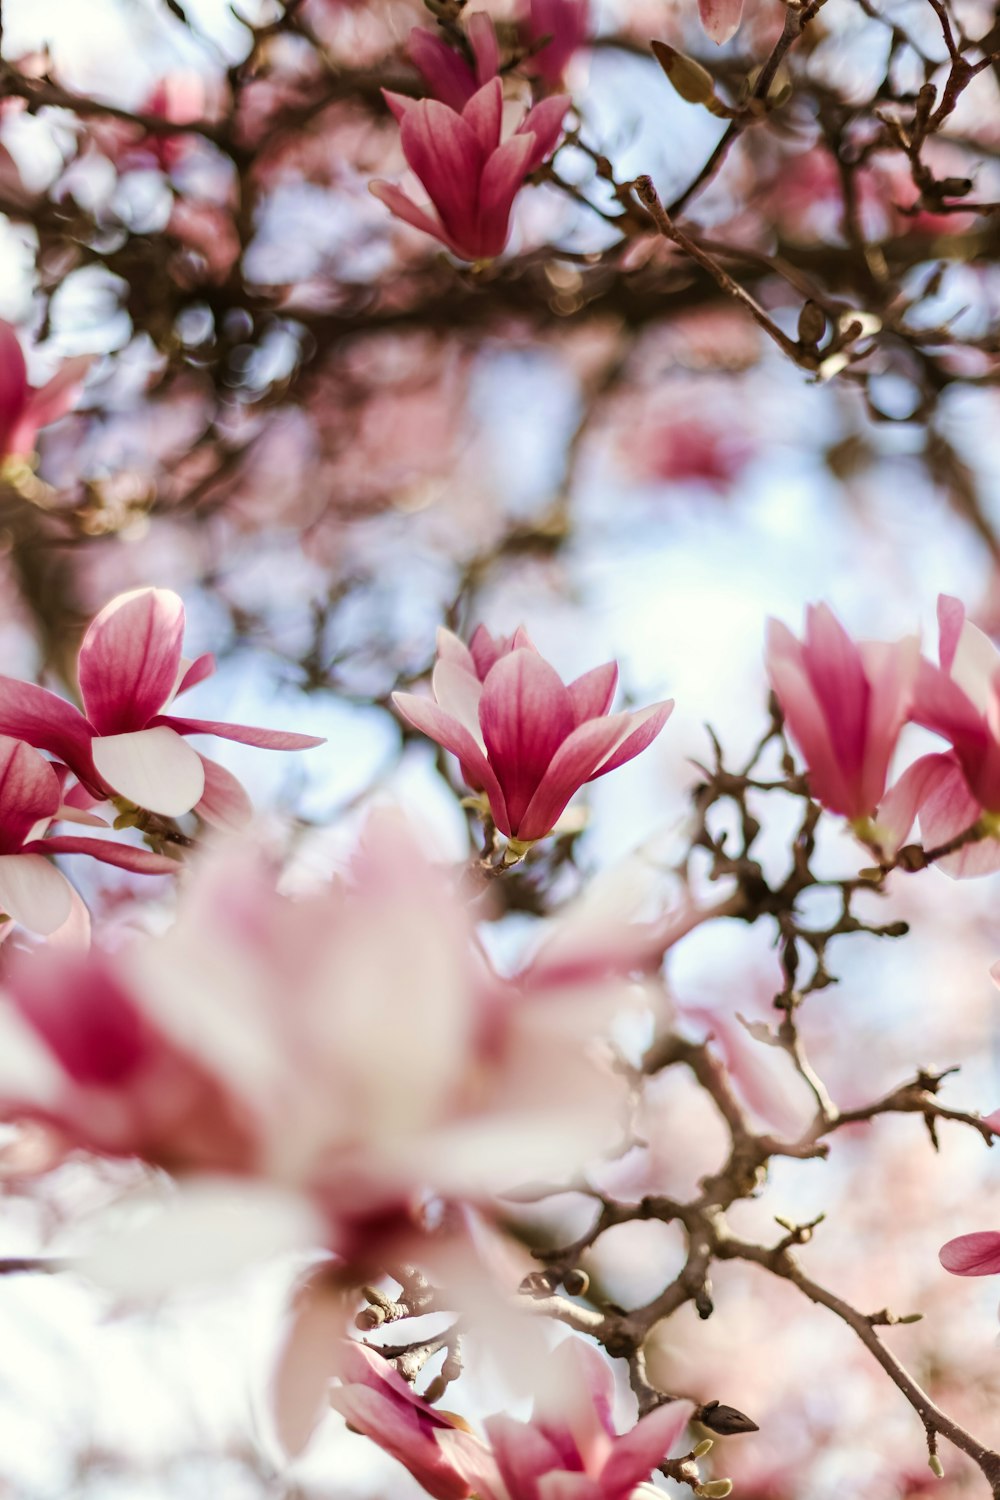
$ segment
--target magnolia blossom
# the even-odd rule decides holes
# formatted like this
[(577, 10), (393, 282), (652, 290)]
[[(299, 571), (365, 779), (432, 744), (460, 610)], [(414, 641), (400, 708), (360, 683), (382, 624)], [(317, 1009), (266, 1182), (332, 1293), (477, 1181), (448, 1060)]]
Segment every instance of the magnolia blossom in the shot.
[(466, 30), (474, 61), (474, 68), (457, 49), (449, 45), (441, 36), (421, 28), (413, 28), (409, 34), (408, 49), (411, 60), (424, 77), (434, 96), (454, 111), (461, 112), (476, 91), (498, 75), (500, 58), (496, 32), (491, 18), (484, 12), (476, 12), (467, 19)]
[(60, 369), (45, 385), (36, 389), (28, 384), (27, 369), (21, 345), (13, 328), (0, 320), (0, 458), (29, 456), (35, 451), (38, 432), (66, 414), (74, 405), (91, 360), (88, 355), (64, 361)]
[(912, 636), (895, 643), (854, 643), (827, 605), (807, 606), (805, 637), (800, 643), (780, 621), (769, 621), (766, 660), (769, 677), (790, 731), (807, 764), (811, 792), (824, 806), (854, 822), (871, 818), (884, 797), (890, 761), (912, 705), (919, 660), (918, 638)]
[(112, 865), (142, 873), (157, 874), (174, 873), (178, 867), (172, 860), (143, 849), (99, 838), (70, 836), (43, 837), (53, 819), (98, 823), (102, 822), (63, 805), (61, 779), (55, 768), (39, 753), (25, 744), (0, 734), (0, 911), (42, 936), (54, 933), (70, 918), (76, 892), (46, 855), (84, 853)]
[(590, 0), (528, 0), (522, 26), (526, 41), (534, 47), (543, 42), (525, 61), (525, 68), (551, 85), (559, 84), (572, 57), (590, 39)]
[(501, 1414), (484, 1421), (488, 1446), (430, 1408), (373, 1351), (361, 1350), (341, 1372), (342, 1385), (334, 1388), (330, 1399), (354, 1429), (370, 1437), (406, 1467), (430, 1494), (442, 1500), (461, 1500), (473, 1493), (481, 1500), (627, 1500), (669, 1455), (692, 1417), (692, 1403), (674, 1400), (652, 1410), (624, 1435), (616, 1434), (612, 1419), (615, 1386), (611, 1368), (599, 1351), (577, 1339), (565, 1340), (546, 1360), (547, 1389), (536, 1400), (532, 1420), (526, 1423)]
[(392, 695), (397, 709), (410, 723), (459, 757), (466, 784), (486, 796), (496, 826), (509, 838), (525, 845), (549, 833), (577, 789), (634, 758), (658, 736), (674, 705), (671, 699), (640, 711), (609, 714), (618, 679), (617, 663), (609, 662), (586, 673), (567, 686), (536, 649), (522, 627), (511, 637), (494, 639), (480, 626), (467, 647), (448, 630), (439, 630), (437, 659), (432, 678), (433, 701), (403, 692)]
[[(901, 841), (919, 816), (923, 840), (930, 846), (943, 845), (977, 823), (983, 813), (1000, 816), (1000, 653), (986, 635), (969, 622), (959, 600), (943, 595), (938, 600), (939, 666), (921, 660), (912, 718), (951, 742), (952, 750), (920, 757), (900, 778), (881, 817)], [(960, 877), (984, 874), (1000, 868), (1000, 838), (987, 838), (973, 843), (940, 861), (943, 868)]]
[(85, 634), (78, 656), (78, 674), (84, 714), (54, 693), (35, 685), (0, 676), (0, 731), (53, 754), (71, 769), (89, 796), (101, 800), (119, 795), (154, 813), (175, 817), (195, 808), (210, 821), (226, 823), (244, 818), (250, 809), (244, 790), (230, 773), (193, 750), (181, 736), (204, 733), (274, 750), (304, 749), (323, 743), (318, 737), (166, 714), (175, 697), (212, 674), (215, 663), (210, 653), (189, 662), (182, 657), (184, 610), (181, 599), (169, 590), (145, 588), (117, 596), (96, 616)]
[(475, 1198), (538, 1178), (578, 1171), (614, 1130), (621, 1101), (619, 1084), (590, 1050), (599, 1015), (572, 993), (527, 998), (495, 978), (472, 941), (469, 920), (444, 878), (424, 861), (414, 840), (390, 819), (370, 823), (346, 877), (296, 899), (278, 893), (276, 872), (258, 847), (241, 839), (225, 843), (193, 872), (174, 926), (160, 936), (137, 935), (113, 954), (31, 955), (13, 967), (8, 983), (18, 1012), (49, 1053), (46, 1088), (38, 1095), (11, 1084), (2, 1109), (6, 1118), (38, 1115), (58, 1125), (68, 1142), (116, 1156), (136, 1156), (177, 1173), (236, 1173), (300, 1195), (322, 1213), (331, 1249), (368, 1256), (390, 1235), (412, 1233), (414, 1205), (421, 1194)]
[(428, 194), (433, 208), (422, 207), (398, 186), (377, 179), (370, 184), (371, 191), (399, 218), (436, 237), (459, 258), (471, 261), (488, 260), (502, 253), (509, 235), (513, 201), (525, 178), (552, 154), (560, 136), (563, 118), (570, 102), (567, 95), (550, 96), (529, 111), (512, 135), (503, 136), (504, 101), (501, 81), (496, 76), (476, 91), (458, 111), (437, 99), (412, 100), (386, 91), (383, 96), (400, 124), (400, 137), (404, 156)]
[(699, 11), (702, 25), (709, 38), (717, 44), (721, 44), (731, 39), (738, 29), (742, 18), (743, 0), (699, 0)]

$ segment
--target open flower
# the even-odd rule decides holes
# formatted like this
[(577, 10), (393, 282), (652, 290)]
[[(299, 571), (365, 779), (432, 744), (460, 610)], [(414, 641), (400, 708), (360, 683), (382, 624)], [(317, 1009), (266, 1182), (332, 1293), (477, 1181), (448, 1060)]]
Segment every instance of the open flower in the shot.
[(355, 1430), (364, 1433), (400, 1461), (438, 1500), (459, 1500), (473, 1493), (481, 1500), (615, 1500), (626, 1500), (670, 1454), (692, 1416), (692, 1403), (674, 1400), (652, 1410), (623, 1435), (616, 1434), (612, 1419), (615, 1388), (611, 1366), (597, 1350), (577, 1339), (566, 1339), (546, 1360), (546, 1390), (537, 1400), (529, 1423), (498, 1414), (484, 1421), (489, 1446), (441, 1416), (415, 1395), (378, 1355), (363, 1350), (340, 1375), (344, 1382), (330, 1397)]
[(61, 817), (76, 821), (99, 822), (62, 805), (61, 779), (55, 768), (39, 753), (22, 742), (0, 735), (0, 911), (29, 929), (46, 937), (59, 929), (70, 916), (75, 894), (71, 885), (46, 855), (84, 853), (104, 862), (140, 873), (159, 874), (174, 873), (178, 867), (172, 860), (143, 849), (99, 838), (72, 836), (43, 837), (51, 821)]
[(567, 685), (537, 651), (522, 628), (512, 638), (495, 640), (480, 626), (467, 647), (447, 630), (439, 631), (437, 660), (432, 677), (433, 700), (402, 693), (392, 695), (396, 708), (414, 726), (459, 757), (465, 782), (475, 791), (485, 793), (495, 822), (502, 834), (525, 845), (549, 834), (573, 795), (585, 784), (633, 759), (658, 736), (674, 705), (671, 699), (639, 711), (609, 714), (619, 675), (616, 662), (597, 667)]
[(807, 606), (805, 637), (800, 643), (782, 622), (769, 620), (766, 659), (768, 674), (791, 734), (805, 758), (812, 794), (827, 808), (855, 822), (872, 818), (884, 796), (890, 762), (912, 704), (919, 661), (919, 642), (914, 635), (896, 643), (854, 642), (827, 606)]
[(24, 355), (14, 328), (0, 320), (0, 458), (28, 457), (35, 451), (38, 431), (66, 414), (74, 404), (92, 359), (87, 355), (64, 361), (59, 371), (44, 385), (36, 389), (29, 385)]
[(404, 156), (428, 194), (431, 206), (422, 207), (398, 186), (377, 179), (370, 184), (371, 191), (399, 218), (441, 240), (458, 258), (475, 262), (498, 257), (507, 243), (514, 199), (525, 178), (554, 152), (570, 100), (565, 95), (550, 96), (529, 111), (512, 135), (503, 137), (504, 100), (500, 79), (494, 77), (472, 95), (459, 111), (436, 99), (413, 100), (385, 91), (386, 101), (400, 123), (400, 137)]
[(99, 800), (119, 795), (154, 813), (174, 817), (195, 808), (211, 821), (226, 821), (248, 811), (245, 794), (234, 777), (193, 750), (181, 736), (203, 733), (275, 750), (305, 749), (324, 742), (313, 736), (184, 717), (166, 712), (176, 696), (212, 674), (215, 660), (209, 653), (192, 662), (181, 658), (185, 615), (181, 599), (169, 590), (146, 588), (117, 596), (92, 621), (79, 650), (78, 673), (84, 713), (54, 693), (35, 685), (0, 676), (0, 731), (51, 753), (71, 769), (88, 793)]

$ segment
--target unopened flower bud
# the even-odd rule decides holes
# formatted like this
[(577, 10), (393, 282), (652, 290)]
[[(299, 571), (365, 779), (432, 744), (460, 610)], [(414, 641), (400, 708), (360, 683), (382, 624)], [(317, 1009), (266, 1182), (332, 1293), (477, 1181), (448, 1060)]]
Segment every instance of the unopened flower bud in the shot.
[(942, 1479), (945, 1475), (945, 1471), (940, 1459), (936, 1453), (929, 1455), (928, 1466), (937, 1478)]
[(580, 1268), (574, 1268), (566, 1273), (563, 1279), (563, 1288), (569, 1296), (586, 1296), (590, 1284), (588, 1274)]
[(723, 1500), (730, 1495), (733, 1489), (733, 1481), (727, 1478), (705, 1482), (695, 1488), (694, 1494), (701, 1497), (707, 1497), (707, 1500)]
[(677, 94), (687, 102), (704, 105), (715, 98), (714, 80), (709, 72), (699, 63), (664, 43), (653, 41), (649, 44), (654, 55)]
[(798, 321), (798, 335), (800, 342), (810, 345), (816, 345), (823, 336), (826, 326), (826, 316), (821, 307), (815, 301), (808, 300), (803, 304)]
[(707, 1455), (711, 1451), (714, 1446), (714, 1439), (706, 1438), (697, 1444), (693, 1451), (694, 1458), (701, 1458)]

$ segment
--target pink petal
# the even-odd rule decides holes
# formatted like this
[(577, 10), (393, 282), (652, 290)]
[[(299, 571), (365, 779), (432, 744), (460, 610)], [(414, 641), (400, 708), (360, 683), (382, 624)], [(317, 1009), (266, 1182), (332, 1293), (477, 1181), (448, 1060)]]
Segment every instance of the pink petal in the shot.
[(25, 412), (29, 396), (26, 364), (21, 346), (15, 331), (8, 323), (0, 321), (0, 456), (7, 456), (16, 452), (32, 451), (33, 443), (26, 450), (12, 447), (12, 441)]
[(71, 410), (76, 403), (85, 377), (93, 361), (93, 356), (85, 355), (66, 360), (52, 378), (43, 386), (30, 392), (23, 418), (15, 437), (16, 451), (29, 452), (33, 450), (38, 431), (55, 422)]
[(617, 716), (633, 726), (610, 755), (598, 768), (589, 779), (605, 775), (634, 758), (649, 746), (658, 736), (674, 708), (674, 700), (666, 700), (645, 709)]
[(624, 1500), (638, 1484), (649, 1479), (652, 1471), (668, 1457), (690, 1421), (694, 1408), (691, 1402), (678, 1400), (660, 1406), (639, 1420), (631, 1430), (616, 1441), (611, 1455), (601, 1472), (600, 1485), (602, 1493), (610, 1500), (620, 1496)]
[(192, 810), (204, 792), (205, 776), (201, 758), (171, 727), (159, 726), (131, 733), (96, 738), (93, 743), (94, 760), (102, 777), (117, 792), (139, 807), (166, 816), (175, 817)]
[(493, 78), (473, 95), (462, 110), (463, 121), (473, 130), (485, 156), (497, 149), (500, 145), (503, 105), (503, 93), (500, 78)]
[(537, 1500), (611, 1500), (610, 1492), (606, 1491), (603, 1485), (579, 1473), (554, 1472), (540, 1477), (536, 1491)]
[(108, 840), (76, 836), (57, 835), (34, 841), (25, 846), (25, 850), (50, 854), (86, 854), (104, 863), (140, 874), (157, 875), (172, 875), (178, 872), (179, 867), (176, 861), (143, 848)]
[(437, 660), (432, 675), (432, 691), (436, 702), (449, 715), (465, 727), (476, 742), (485, 751), (479, 719), (479, 710), (482, 693), (482, 687), (477, 677), (453, 660)]
[(408, 35), (408, 56), (423, 76), (435, 97), (454, 110), (459, 112), (475, 91), (477, 84), (471, 68), (459, 52), (438, 36), (421, 28), (413, 28)]
[(478, 256), (490, 258), (500, 255), (505, 247), (510, 233), (510, 218), (514, 199), (530, 168), (534, 137), (515, 134), (491, 154), (484, 168), (479, 189), (479, 204), (477, 238)]
[(180, 679), (173, 695), (178, 696), (214, 674), (216, 667), (215, 656), (211, 653), (205, 653), (187, 664), (182, 659)]
[(35, 750), (15, 739), (0, 735), (0, 855), (14, 855), (28, 837), (35, 824), (53, 817), (59, 804), (60, 792), (58, 777), (50, 764)]
[(257, 747), (278, 751), (296, 751), (314, 748), (326, 743), (324, 737), (216, 721), (189, 718), (172, 715), (157, 715), (153, 722), (154, 726), (165, 726), (181, 734), (206, 734)]
[(73, 706), (55, 694), (35, 685), (0, 676), (0, 733), (22, 740), (31, 746), (49, 751), (67, 764), (82, 781), (93, 783), (98, 778), (89, 752), (93, 730), (82, 714)]
[(339, 1371), (347, 1313), (344, 1293), (322, 1270), (299, 1288), (271, 1379), (271, 1400), (277, 1434), (285, 1453), (293, 1458), (304, 1450), (329, 1407), (328, 1394), (331, 1380)]
[(539, 655), (520, 648), (499, 660), (490, 670), (483, 685), (480, 707), (480, 720), (490, 763), (504, 794), (507, 814), (515, 834), (558, 749), (573, 731), (574, 719), (571, 697), (555, 670)]
[(857, 809), (838, 758), (834, 751), (825, 712), (805, 665), (803, 648), (783, 623), (772, 619), (767, 626), (766, 665), (771, 685), (779, 701), (789, 732), (799, 747), (807, 766), (812, 793), (829, 808), (848, 817), (858, 816), (873, 809)]
[(527, 170), (532, 171), (553, 154), (562, 132), (564, 117), (572, 101), (568, 94), (552, 95), (533, 107), (518, 129), (518, 134), (531, 134), (535, 141)]
[(572, 730), (553, 756), (528, 805), (519, 819), (511, 818), (514, 836), (526, 840), (544, 837), (552, 829), (571, 798), (591, 777), (620, 741), (628, 716), (623, 714), (588, 721)]
[(617, 662), (613, 661), (588, 671), (567, 686), (572, 702), (575, 721), (577, 725), (587, 720), (603, 716), (609, 712), (616, 689), (619, 675)]
[(72, 909), (72, 889), (65, 877), (54, 865), (37, 853), (0, 854), (0, 910), (30, 930), (45, 936), (55, 932), (70, 918)]
[(452, 248), (451, 242), (441, 223), (429, 213), (418, 205), (398, 186), (382, 180), (374, 180), (369, 183), (369, 191), (377, 198), (398, 218), (437, 239)]
[(114, 972), (105, 955), (96, 952), (87, 961), (69, 954), (24, 957), (12, 967), (9, 980), (12, 999), (23, 1017), (45, 1043), (69, 1078), (78, 1085), (103, 1087), (116, 1086), (132, 1078), (148, 1058), (155, 1039), (149, 1025)]
[(102, 610), (89, 626), (80, 649), (78, 665), (80, 687), (88, 718), (100, 734), (116, 735), (142, 729), (169, 699), (178, 677), (184, 628), (184, 610), (181, 598), (170, 590), (146, 588), (119, 595)]
[(404, 95), (383, 88), (381, 92), (384, 100), (397, 122), (401, 122), (410, 108), (414, 106), (416, 100)]
[[(964, 832), (978, 821), (982, 808), (970, 793), (963, 771), (953, 755), (937, 757), (943, 764), (937, 775), (931, 778), (925, 787), (923, 799), (918, 810), (922, 844), (929, 849), (942, 845)], [(972, 878), (993, 873), (1000, 868), (1000, 840), (989, 837), (967, 845), (953, 854), (936, 861), (936, 865), (954, 878)]]
[[(906, 769), (886, 795), (877, 810), (876, 823), (883, 850), (893, 856), (907, 839), (917, 816), (925, 801), (942, 781), (948, 781), (956, 772), (961, 777), (961, 771), (953, 753), (933, 754), (919, 758)], [(980, 813), (977, 805), (975, 817)]]
[(950, 675), (954, 683), (962, 689), (980, 712), (985, 711), (988, 705), (992, 686), (1000, 666), (1000, 655), (989, 636), (965, 619), (954, 649), (950, 669)]
[(742, 14), (743, 0), (699, 0), (699, 11), (702, 24), (707, 36), (717, 44), (723, 44), (733, 36), (739, 27)]
[(238, 830), (249, 822), (253, 814), (253, 806), (245, 789), (235, 776), (218, 763), (204, 756), (200, 756), (204, 773), (204, 793), (193, 809), (206, 823), (224, 830)]
[(976, 1276), (1000, 1273), (1000, 1233), (991, 1231), (980, 1231), (956, 1237), (945, 1244), (939, 1252), (939, 1260), (944, 1268), (955, 1275)]
[(952, 666), (965, 618), (965, 608), (961, 601), (954, 597), (940, 594), (937, 603), (937, 617), (939, 629), (939, 665), (950, 675)]
[(564, 1458), (558, 1447), (533, 1423), (521, 1422), (505, 1414), (499, 1414), (486, 1419), (483, 1425), (503, 1481), (512, 1496), (531, 1496), (538, 1480), (543, 1474), (564, 1468)]
[(475, 243), (479, 181), (485, 154), (473, 129), (455, 112), (437, 100), (420, 100), (407, 112), (400, 125), (400, 140), (407, 161), (426, 190), (448, 235), (455, 245), (471, 249), (471, 258), (476, 259), (479, 253)]
[(436, 1443), (433, 1425), (427, 1424), (410, 1408), (396, 1402), (368, 1386), (352, 1384), (334, 1388), (330, 1394), (330, 1404), (342, 1414), (353, 1429), (373, 1439), (386, 1452), (399, 1461), (435, 1500), (465, 1500), (470, 1493), (469, 1483), (451, 1463)]
[(399, 713), (415, 728), (458, 757), (462, 766), (463, 778), (473, 790), (486, 790), (494, 819), (505, 834), (510, 832), (503, 794), (496, 776), (482, 751), (467, 729), (433, 702), (415, 695), (397, 692), (392, 695), (393, 704)]
[(482, 86), (498, 74), (500, 62), (499, 45), (493, 20), (486, 11), (477, 11), (469, 17), (466, 28), (466, 34), (471, 45), (475, 61), (477, 82)]
[[(806, 626), (801, 658), (825, 721), (833, 755), (840, 766), (856, 805), (859, 782), (865, 759), (871, 687), (866, 676), (859, 648), (830, 609), (823, 604), (806, 608)], [(871, 813), (875, 802), (866, 808), (862, 805), (859, 811)]]
[(438, 661), (449, 661), (462, 667), (479, 681), (479, 675), (475, 661), (471, 651), (460, 638), (444, 626), (438, 628), (436, 635), (436, 653)]
[(889, 769), (903, 726), (907, 722), (914, 698), (920, 659), (919, 640), (915, 635), (892, 643), (874, 642), (863, 643), (858, 647), (864, 673), (870, 688), (863, 754), (857, 794), (859, 802), (871, 810), (877, 806), (884, 794)]

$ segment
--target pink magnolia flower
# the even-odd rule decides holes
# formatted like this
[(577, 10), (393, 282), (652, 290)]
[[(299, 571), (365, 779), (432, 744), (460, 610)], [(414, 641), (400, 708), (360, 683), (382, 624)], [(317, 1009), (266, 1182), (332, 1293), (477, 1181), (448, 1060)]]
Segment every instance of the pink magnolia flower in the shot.
[(946, 1243), (939, 1252), (939, 1259), (944, 1268), (955, 1275), (970, 1276), (1000, 1274), (1000, 1231), (978, 1231), (956, 1237)]
[(783, 623), (769, 620), (766, 659), (768, 675), (790, 731), (806, 762), (812, 794), (827, 808), (853, 821), (871, 818), (883, 798), (890, 761), (911, 707), (919, 661), (918, 639), (912, 636), (895, 643), (854, 643), (827, 605), (807, 606), (805, 639), (799, 643)]
[(408, 45), (409, 56), (425, 79), (434, 96), (453, 110), (460, 113), (478, 89), (498, 76), (500, 56), (495, 29), (491, 18), (484, 12), (476, 12), (467, 19), (466, 30), (474, 61), (474, 68), (457, 49), (449, 45), (441, 36), (421, 28), (413, 28), (409, 34)]
[(642, 1417), (628, 1433), (618, 1436), (611, 1418), (615, 1391), (611, 1366), (596, 1349), (576, 1339), (565, 1340), (547, 1359), (547, 1390), (537, 1399), (530, 1423), (499, 1414), (484, 1421), (489, 1447), (438, 1415), (368, 1350), (364, 1369), (353, 1372), (356, 1380), (334, 1391), (330, 1399), (352, 1425), (396, 1457), (430, 1493), (444, 1500), (460, 1500), (473, 1493), (481, 1500), (627, 1500), (669, 1454), (692, 1417), (691, 1402), (668, 1402)]
[(493, 78), (471, 96), (459, 112), (436, 99), (414, 101), (385, 91), (386, 101), (400, 123), (400, 139), (405, 158), (430, 197), (432, 207), (422, 207), (398, 186), (376, 179), (369, 187), (393, 214), (441, 241), (460, 259), (475, 261), (492, 259), (502, 252), (508, 240), (514, 199), (525, 178), (554, 152), (570, 100), (565, 94), (548, 97), (529, 111), (512, 135), (503, 138), (503, 92), (499, 78)]
[[(964, 607), (957, 599), (943, 595), (938, 600), (939, 640), (939, 667), (921, 660), (911, 718), (950, 741), (953, 750), (923, 756), (907, 769), (886, 801), (885, 820), (900, 843), (918, 816), (924, 841), (931, 846), (945, 843), (974, 825), (983, 814), (1000, 816), (1000, 654), (989, 638), (966, 619)], [(989, 873), (1000, 868), (1000, 838), (986, 838), (940, 861), (949, 873), (962, 877)]]
[(570, 59), (588, 42), (590, 34), (590, 0), (529, 0), (522, 24), (526, 40), (533, 44), (549, 39), (525, 61), (525, 70), (542, 78), (552, 86), (560, 84)]
[(167, 712), (175, 697), (214, 672), (214, 659), (209, 653), (190, 663), (181, 657), (185, 615), (181, 599), (170, 590), (144, 588), (117, 596), (93, 619), (80, 646), (78, 674), (85, 714), (46, 688), (0, 676), (0, 731), (53, 754), (73, 771), (87, 793), (99, 800), (119, 795), (152, 812), (174, 817), (195, 808), (211, 821), (238, 819), (248, 811), (246, 796), (236, 779), (187, 745), (182, 735), (209, 734), (275, 750), (305, 749), (324, 742), (313, 736), (184, 717)]
[(742, 18), (743, 0), (699, 0), (699, 12), (702, 25), (708, 37), (717, 44), (722, 44), (731, 39), (738, 29)]
[(403, 692), (392, 695), (396, 707), (409, 723), (458, 756), (466, 784), (487, 796), (494, 821), (502, 833), (521, 844), (531, 842), (548, 835), (576, 790), (634, 758), (658, 736), (674, 705), (672, 699), (635, 712), (609, 713), (619, 674), (614, 661), (587, 672), (567, 686), (534, 647), (522, 627), (511, 638), (495, 640), (480, 626), (467, 647), (451, 632), (439, 630), (437, 659), (432, 678), (433, 701)]
[(35, 451), (38, 432), (66, 414), (74, 404), (91, 360), (88, 355), (66, 360), (56, 375), (40, 388), (33, 388), (28, 384), (27, 369), (21, 345), (13, 328), (0, 320), (0, 458), (29, 456)]
[(297, 899), (278, 893), (276, 871), (259, 848), (239, 838), (193, 868), (174, 926), (158, 936), (138, 934), (113, 954), (30, 955), (13, 967), (6, 984), (20, 1015), (45, 1046), (58, 1073), (46, 1097), (8, 1092), (2, 1111), (7, 1119), (40, 1114), (59, 1125), (68, 1141), (116, 1156), (135, 1156), (178, 1173), (234, 1173), (298, 1196), (321, 1213), (330, 1248), (361, 1260), (414, 1234), (414, 1205), (422, 1194), (477, 1199), (531, 1179), (577, 1171), (605, 1143), (621, 1105), (620, 1084), (595, 1057), (573, 996), (524, 997), (491, 974), (472, 938), (470, 920), (445, 878), (425, 861), (413, 839), (391, 819), (371, 822), (345, 877)]
[(29, 929), (46, 936), (56, 932), (70, 917), (75, 897), (74, 889), (46, 855), (84, 853), (112, 865), (142, 873), (160, 874), (176, 872), (177, 866), (172, 860), (143, 849), (98, 838), (70, 836), (43, 837), (50, 823), (58, 818), (97, 823), (101, 822), (62, 805), (62, 787), (58, 771), (39, 753), (22, 742), (0, 735), (0, 911)]

